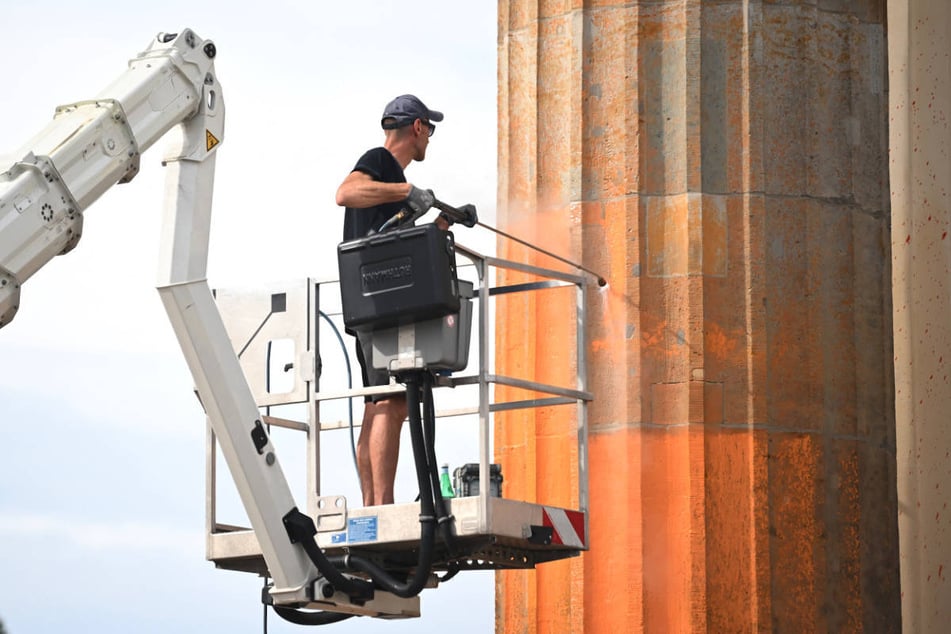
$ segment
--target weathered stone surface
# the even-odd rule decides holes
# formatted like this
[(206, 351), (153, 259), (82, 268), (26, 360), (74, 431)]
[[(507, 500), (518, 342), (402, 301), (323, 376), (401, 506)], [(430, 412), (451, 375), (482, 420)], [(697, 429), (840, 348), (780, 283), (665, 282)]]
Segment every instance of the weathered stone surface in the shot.
[[(894, 319), (897, 434), (897, 475), (899, 487), (902, 607), (903, 628), (911, 632), (941, 632), (951, 620), (951, 587), (948, 582), (951, 565), (951, 513), (948, 509), (949, 463), (951, 456), (951, 318), (951, 179), (951, 56), (946, 37), (951, 30), (951, 4), (937, 0), (892, 0), (889, 4), (891, 195), (892, 210), (891, 239), (894, 292)], [(880, 555), (870, 551), (867, 556), (875, 561)]]
[[(564, 564), (533, 573), (501, 573), (498, 579), (499, 631), (897, 631), (899, 618), (890, 297), (884, 19), (878, 2), (656, 1), (534, 2), (502, 0), (500, 10), (499, 218), (502, 226), (602, 273), (610, 284), (588, 294), (589, 385), (597, 399), (590, 407), (590, 549), (579, 566)], [(543, 501), (545, 495), (564, 500), (574, 481), (552, 477), (570, 464), (571, 411), (498, 415), (495, 447), (513, 491)], [(574, 363), (571, 356), (554, 356), (571, 330), (539, 326), (569, 305), (540, 299), (498, 301), (497, 363), (502, 373), (557, 372), (554, 365)], [(549, 260), (502, 240), (502, 256), (551, 265)]]

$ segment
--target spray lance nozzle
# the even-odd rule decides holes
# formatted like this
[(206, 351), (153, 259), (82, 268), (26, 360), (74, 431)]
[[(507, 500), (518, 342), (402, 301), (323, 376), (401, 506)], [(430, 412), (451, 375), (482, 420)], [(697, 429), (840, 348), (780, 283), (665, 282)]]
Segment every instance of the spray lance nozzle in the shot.
[[(537, 251), (573, 267), (595, 277), (599, 287), (605, 287), (607, 283), (606, 279), (595, 272), (581, 265), (529, 243), (523, 240), (493, 227), (485, 224), (480, 221), (472, 223), (487, 229), (499, 235)], [(465, 212), (436, 199), (432, 205), (454, 220), (462, 220), (468, 217)]]

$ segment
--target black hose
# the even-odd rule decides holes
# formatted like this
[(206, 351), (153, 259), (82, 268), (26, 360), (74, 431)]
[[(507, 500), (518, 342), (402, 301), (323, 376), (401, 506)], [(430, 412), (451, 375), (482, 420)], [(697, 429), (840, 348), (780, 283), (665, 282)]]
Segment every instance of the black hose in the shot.
[(455, 539), (452, 534), (451, 525), (453, 518), (449, 513), (441, 490), (440, 479), (435, 451), (435, 408), (433, 394), (433, 375), (425, 373), (423, 383), (423, 398), (424, 426), (429, 473), (434, 493), (434, 498), (438, 529), (451, 555), (455, 555)]
[(334, 612), (309, 612), (281, 606), (273, 606), (275, 613), (285, 620), (298, 625), (322, 625), (335, 623), (355, 616), (354, 614)]
[(446, 574), (439, 578), (439, 583), (444, 583), (450, 580), (454, 577), (460, 572), (460, 568), (454, 564), (450, 564), (447, 570)]
[(342, 574), (327, 558), (324, 552), (319, 548), (314, 537), (317, 531), (312, 518), (302, 513), (296, 507), (283, 517), (284, 524), (292, 543), (299, 542), (311, 560), (319, 571), (334, 588), (346, 594), (352, 598), (365, 599), (372, 598), (373, 592), (372, 584), (364, 580), (348, 577)]
[(421, 529), (419, 557), (412, 577), (406, 582), (397, 581), (385, 570), (373, 562), (356, 555), (350, 555), (346, 560), (350, 568), (370, 575), (374, 582), (378, 587), (399, 597), (408, 598), (418, 595), (425, 586), (431, 573), (435, 542), (435, 521), (434, 494), (427, 466), (425, 441), (420, 413), (419, 374), (409, 374), (405, 378), (411, 438), (420, 493), (420, 514), (419, 518)]
[(435, 508), (438, 520), (445, 516), (445, 505), (441, 490), (441, 485), (435, 453), (435, 426), (434, 415), (430, 415), (433, 407), (432, 386), (432, 376), (427, 373), (424, 378), (422, 390), (423, 414), (423, 424), (426, 452), (427, 469), (434, 495)]
[[(420, 495), (420, 545), (418, 561), (412, 577), (407, 582), (401, 582), (392, 577), (386, 570), (371, 561), (355, 555), (349, 555), (342, 560), (348, 568), (368, 574), (376, 586), (399, 597), (406, 598), (418, 595), (425, 586), (432, 571), (432, 564), (434, 556), (436, 520), (432, 474), (427, 456), (435, 463), (434, 450), (428, 451), (420, 411), (420, 374), (412, 373), (405, 377), (410, 434)], [(354, 598), (372, 598), (372, 587), (364, 580), (345, 576), (335, 564), (342, 561), (337, 557), (332, 562), (319, 547), (314, 538), (317, 532), (313, 520), (295, 508), (282, 519), (292, 542), (299, 542), (314, 564), (332, 586)], [(427, 409), (433, 409), (431, 387), (432, 377), (427, 372), (428, 380), (423, 381), (428, 388)], [(281, 617), (290, 616), (294, 618), (305, 616), (309, 618), (310, 614), (289, 609), (290, 613)]]

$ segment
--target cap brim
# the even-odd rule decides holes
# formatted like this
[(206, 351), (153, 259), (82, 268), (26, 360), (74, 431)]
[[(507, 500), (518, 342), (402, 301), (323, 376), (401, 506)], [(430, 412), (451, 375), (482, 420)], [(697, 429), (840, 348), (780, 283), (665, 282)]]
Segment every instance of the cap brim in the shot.
[(429, 119), (434, 122), (440, 122), (443, 120), (444, 116), (442, 112), (432, 110), (428, 110)]

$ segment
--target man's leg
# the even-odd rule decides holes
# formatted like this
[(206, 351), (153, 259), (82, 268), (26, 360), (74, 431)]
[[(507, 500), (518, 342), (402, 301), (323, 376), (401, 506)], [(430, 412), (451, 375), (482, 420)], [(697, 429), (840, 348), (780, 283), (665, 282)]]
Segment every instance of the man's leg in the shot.
[(356, 448), (357, 463), (364, 506), (370, 506), (374, 504), (374, 491), (371, 462), (370, 443), (371, 430), (376, 409), (375, 404), (367, 402), (365, 408), (361, 429)]
[(401, 428), (407, 413), (406, 399), (402, 396), (392, 396), (374, 403), (366, 403), (363, 422), (357, 448), (357, 458), (363, 496), (364, 506), (394, 503), (394, 484), (399, 451)]

